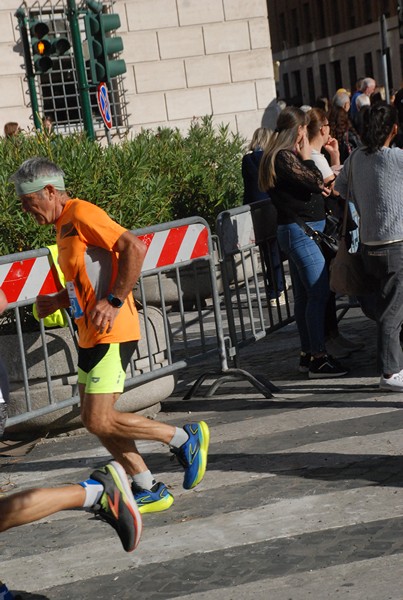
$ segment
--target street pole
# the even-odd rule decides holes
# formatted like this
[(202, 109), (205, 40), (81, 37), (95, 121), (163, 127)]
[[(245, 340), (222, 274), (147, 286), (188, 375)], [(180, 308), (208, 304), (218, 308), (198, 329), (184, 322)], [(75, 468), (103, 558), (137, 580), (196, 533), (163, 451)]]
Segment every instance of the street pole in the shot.
[(89, 89), (85, 67), (80, 33), (78, 19), (78, 11), (76, 7), (75, 0), (67, 0), (67, 17), (69, 21), (76, 67), (77, 71), (78, 86), (83, 116), (84, 128), (88, 136), (91, 140), (95, 140), (95, 135), (92, 117)]
[(39, 130), (42, 130), (43, 124), (39, 116), (39, 108), (35, 84), (35, 77), (32, 65), (30, 48), (26, 23), (26, 17), (24, 9), (21, 7), (16, 11), (15, 15), (18, 21), (18, 25), (21, 37), (23, 48), (25, 67), (32, 110), (35, 127)]
[(388, 74), (387, 61), (387, 46), (388, 48), (387, 39), (387, 26), (385, 14), (382, 14), (380, 18), (380, 29), (381, 43), (382, 65), (383, 77), (385, 88), (385, 99), (388, 104), (390, 101), (390, 95)]

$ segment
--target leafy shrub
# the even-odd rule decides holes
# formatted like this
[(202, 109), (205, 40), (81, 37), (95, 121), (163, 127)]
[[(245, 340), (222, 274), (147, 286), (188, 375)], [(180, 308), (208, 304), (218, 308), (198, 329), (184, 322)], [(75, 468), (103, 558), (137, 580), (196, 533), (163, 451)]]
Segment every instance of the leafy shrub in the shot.
[(104, 147), (81, 134), (67, 136), (49, 135), (38, 132), (30, 135), (22, 134), (8, 139), (0, 138), (0, 232), (0, 254), (6, 254), (43, 247), (55, 241), (53, 227), (39, 227), (31, 217), (23, 213), (9, 178), (27, 158), (38, 155), (47, 156), (66, 172), (66, 189), (72, 197), (82, 198), (97, 204), (106, 210), (110, 216), (129, 229), (133, 229), (193, 216), (202, 216), (213, 227), (217, 213), (241, 203), (242, 192), (241, 160), (245, 141), (239, 136), (230, 133), (227, 125), (214, 129), (211, 117), (206, 117), (193, 123), (185, 137), (176, 129), (161, 129), (156, 132), (144, 131), (132, 139), (126, 139), (121, 144)]

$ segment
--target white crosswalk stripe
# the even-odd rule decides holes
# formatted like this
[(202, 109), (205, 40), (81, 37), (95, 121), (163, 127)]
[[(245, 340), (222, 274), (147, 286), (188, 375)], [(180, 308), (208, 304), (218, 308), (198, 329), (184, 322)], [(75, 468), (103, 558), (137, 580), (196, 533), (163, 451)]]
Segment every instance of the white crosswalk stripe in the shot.
[[(201, 412), (204, 400), (195, 401), (191, 419), (202, 417), (210, 422), (212, 439), (209, 469), (203, 482), (196, 490), (185, 492), (181, 487), (183, 475), (179, 467), (168, 463), (169, 453), (163, 444), (142, 441), (139, 445), (161, 480), (168, 484), (175, 497), (174, 506), (165, 513), (144, 516), (143, 537), (137, 550), (131, 554), (123, 553), (118, 537), (107, 524), (97, 522), (83, 511), (68, 511), (56, 514), (40, 522), (5, 532), (0, 536), (1, 576), (10, 588), (51, 600), (73, 598), (130, 598), (131, 585), (143, 584), (147, 589), (146, 599), (172, 598), (198, 600), (262, 599), (285, 600), (298, 590), (297, 600), (312, 598), (334, 600), (331, 590), (333, 585), (342, 586), (336, 598), (362, 598), (384, 600), (379, 594), (380, 584), (375, 581), (370, 593), (359, 596), (352, 587), (342, 588), (343, 582), (368, 580), (373, 569), (394, 576), (387, 598), (400, 598), (395, 590), (402, 589), (402, 576), (395, 575), (403, 550), (400, 534), (403, 528), (403, 503), (398, 477), (403, 446), (401, 410), (390, 404), (364, 401), (353, 406), (328, 403), (318, 407), (289, 408), (285, 399), (277, 411), (259, 408), (259, 398), (245, 394), (236, 399), (223, 396), (217, 402), (217, 411)], [(45, 442), (24, 458), (10, 463), (0, 478), (0, 486), (7, 480), (17, 488), (75, 482), (88, 476), (91, 469), (108, 461), (108, 453), (94, 440), (88, 444), (89, 434), (76, 435), (73, 449), (65, 449), (65, 441)], [(297, 541), (305, 547), (307, 555), (285, 566)], [(167, 574), (178, 569), (181, 564), (188, 575), (188, 582), (173, 581)], [(364, 531), (374, 538), (371, 556), (363, 560), (361, 544), (368, 544)], [(226, 410), (226, 402), (250, 400), (243, 410)], [(340, 548), (348, 548), (352, 543), (357, 547), (357, 559), (345, 558)], [(248, 566), (245, 573), (234, 571), (231, 584), (227, 579), (237, 561)], [(164, 418), (189, 421), (189, 414), (178, 413), (159, 416)], [(276, 573), (270, 563), (276, 554), (283, 557)], [(51, 444), (53, 456), (47, 456), (46, 446)], [(333, 542), (332, 561), (326, 557)], [(377, 554), (376, 535), (382, 537)]]

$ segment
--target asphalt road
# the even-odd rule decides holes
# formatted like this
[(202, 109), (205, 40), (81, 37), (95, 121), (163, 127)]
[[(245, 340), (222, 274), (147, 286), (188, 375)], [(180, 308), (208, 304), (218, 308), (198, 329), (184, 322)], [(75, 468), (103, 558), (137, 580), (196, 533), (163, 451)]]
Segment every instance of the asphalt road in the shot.
[[(243, 368), (263, 375), (281, 387), (272, 399), (265, 398), (245, 381), (222, 385), (213, 397), (206, 397), (205, 387), (191, 400), (183, 401), (183, 391), (198, 373), (188, 372), (176, 395), (168, 399), (156, 418), (178, 424), (205, 419), (211, 428), (211, 447), (208, 470), (202, 483), (193, 491), (182, 490), (182, 470), (162, 444), (143, 442), (140, 446), (152, 471), (170, 487), (176, 502), (168, 512), (144, 516), (143, 537), (135, 553), (125, 554), (113, 530), (84, 511), (67, 511), (30, 525), (3, 533), (0, 537), (0, 577), (14, 593), (31, 600), (113, 599), (250, 600), (403, 600), (403, 457), (403, 395), (379, 392), (375, 363), (375, 326), (356, 309), (348, 312), (341, 325), (344, 332), (365, 342), (365, 348), (348, 359), (352, 373), (339, 381), (313, 381), (296, 372), (298, 345), (294, 324), (254, 344), (243, 352)], [(3, 458), (0, 485), (4, 493), (34, 486), (48, 486), (79, 481), (110, 458), (94, 437), (82, 430), (40, 441), (26, 457)]]

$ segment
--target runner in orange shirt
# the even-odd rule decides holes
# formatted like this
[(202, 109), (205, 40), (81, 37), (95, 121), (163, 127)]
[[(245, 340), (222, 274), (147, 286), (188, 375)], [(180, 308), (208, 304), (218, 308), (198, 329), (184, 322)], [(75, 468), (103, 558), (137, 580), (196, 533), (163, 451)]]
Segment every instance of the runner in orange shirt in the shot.
[(203, 421), (178, 427), (151, 420), (134, 413), (123, 413), (115, 410), (115, 404), (124, 387), (125, 373), (140, 336), (138, 317), (134, 304), (132, 291), (139, 277), (146, 250), (144, 244), (130, 232), (112, 220), (101, 208), (80, 199), (71, 199), (65, 191), (64, 173), (57, 165), (42, 157), (34, 157), (24, 162), (12, 178), (24, 211), (30, 213), (40, 225), (54, 224), (56, 228), (60, 267), (66, 279), (66, 289), (54, 295), (38, 296), (36, 302), (39, 317), (43, 318), (60, 308), (71, 307), (77, 325), (79, 341), (78, 376), (82, 420), (89, 431), (95, 434), (132, 479), (132, 490), (141, 513), (165, 510), (172, 505), (174, 499), (164, 484), (156, 482), (136, 447), (135, 440), (154, 440), (168, 444), (185, 470), (183, 486), (186, 490), (195, 487), (202, 479), (206, 470), (209, 439), (209, 428)]

